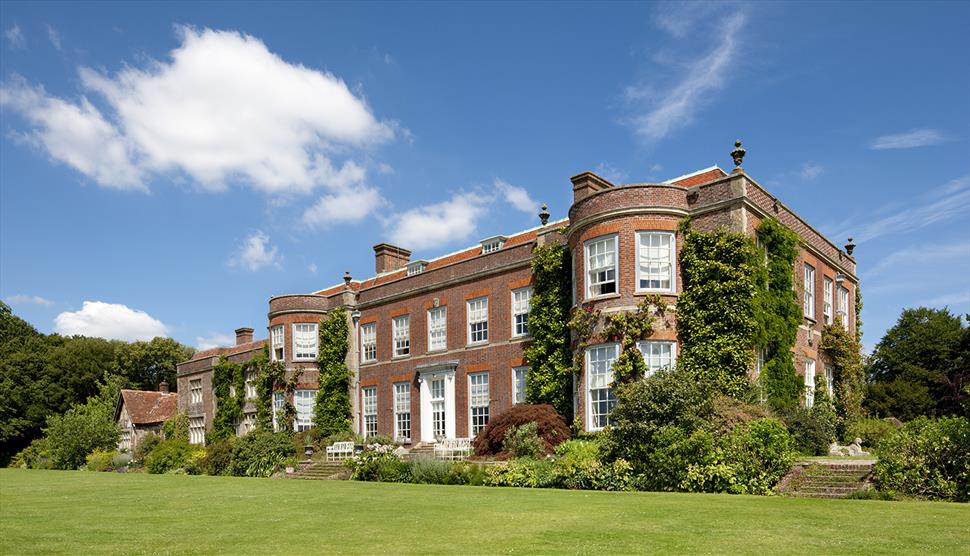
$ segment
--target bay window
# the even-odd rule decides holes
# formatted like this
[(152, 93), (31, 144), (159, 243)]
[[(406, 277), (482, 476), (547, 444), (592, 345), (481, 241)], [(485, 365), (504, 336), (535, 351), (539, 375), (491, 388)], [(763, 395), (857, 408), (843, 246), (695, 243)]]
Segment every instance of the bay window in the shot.
[(318, 343), (317, 324), (305, 323), (293, 324), (293, 359), (296, 361), (308, 361), (316, 359), (317, 355)]
[(586, 243), (585, 249), (586, 253), (586, 298), (591, 298), (603, 295), (617, 293), (617, 262), (616, 257), (618, 236), (611, 236), (593, 240)]
[(674, 233), (669, 232), (637, 232), (637, 291), (659, 292), (673, 292), (675, 288), (675, 258), (676, 254)]

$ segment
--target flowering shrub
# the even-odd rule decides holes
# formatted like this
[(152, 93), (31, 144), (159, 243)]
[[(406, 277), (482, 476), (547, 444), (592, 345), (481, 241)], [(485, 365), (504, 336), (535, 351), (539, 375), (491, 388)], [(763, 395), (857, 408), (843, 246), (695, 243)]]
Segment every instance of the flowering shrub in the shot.
[(383, 444), (368, 444), (362, 452), (347, 460), (346, 464), (352, 471), (351, 479), (362, 481), (410, 482), (410, 475), (407, 464), (393, 453), (395, 446)]

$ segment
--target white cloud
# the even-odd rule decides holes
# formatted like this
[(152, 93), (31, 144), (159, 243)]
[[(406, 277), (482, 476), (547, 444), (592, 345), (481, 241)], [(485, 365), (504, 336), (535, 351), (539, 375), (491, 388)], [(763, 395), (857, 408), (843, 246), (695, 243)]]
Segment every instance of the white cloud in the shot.
[(527, 190), (521, 187), (515, 186), (501, 179), (495, 179), (494, 186), (497, 192), (501, 194), (506, 201), (518, 210), (530, 214), (537, 214), (539, 210), (539, 203), (532, 199)]
[(621, 184), (627, 179), (628, 173), (618, 168), (609, 162), (607, 161), (602, 161), (595, 167), (595, 173), (599, 175), (614, 184)]
[(56, 316), (54, 322), (54, 331), (63, 335), (80, 335), (128, 341), (151, 340), (156, 336), (167, 336), (167, 327), (160, 321), (150, 316), (146, 312), (132, 309), (122, 304), (107, 303), (99, 301), (84, 301), (81, 310), (73, 312), (63, 312)]
[(437, 247), (451, 243), (468, 240), (476, 231), (478, 222), (487, 212), (487, 207), (491, 199), (476, 193), (456, 193), (447, 201), (408, 210), (400, 214), (392, 215), (385, 225), (390, 228), (390, 235), (394, 244), (410, 249), (424, 249)]
[(695, 1), (691, 2), (669, 2), (658, 5), (656, 12), (653, 19), (657, 25), (677, 38), (685, 38), (697, 24), (699, 20), (710, 17), (720, 9), (720, 4), (712, 2)]
[(127, 66), (114, 76), (81, 67), (80, 80), (87, 91), (101, 95), (110, 111), (103, 113), (84, 97), (75, 102), (47, 95), (41, 87), (32, 87), (21, 79), (0, 87), (0, 102), (22, 113), (32, 128), (24, 134), (59, 159), (106, 187), (145, 188), (148, 179), (156, 175), (187, 176), (203, 188), (222, 191), (229, 182), (245, 182), (255, 189), (274, 194), (307, 193), (319, 187), (338, 189), (363, 180), (363, 169), (351, 160), (336, 163), (333, 159), (393, 138), (395, 124), (377, 120), (363, 98), (355, 94), (335, 75), (288, 62), (271, 52), (260, 39), (235, 32), (179, 27), (181, 45), (171, 52), (168, 60), (151, 62), (143, 68)]
[(311, 263), (307, 265), (307, 268), (310, 273), (315, 275), (317, 273), (318, 269), (317, 265), (315, 263)]
[(311, 207), (304, 212), (302, 218), (303, 223), (313, 228), (323, 228), (335, 223), (360, 221), (372, 212), (377, 207), (385, 202), (378, 191), (371, 187), (361, 186), (323, 196)]
[(802, 179), (807, 180), (813, 180), (824, 172), (824, 167), (818, 164), (807, 162), (802, 164), (799, 174)]
[(54, 302), (40, 296), (32, 295), (19, 294), (15, 295), (9, 296), (4, 300), (11, 305), (32, 304), (43, 306), (50, 306), (54, 305)]
[(970, 210), (970, 174), (948, 182), (923, 196), (919, 203), (914, 202), (883, 217), (867, 223), (845, 223), (840, 233), (834, 234), (834, 238), (852, 236), (858, 244), (890, 233), (897, 235), (947, 220)]
[(54, 27), (49, 24), (46, 27), (47, 31), (47, 35), (50, 42), (58, 51), (62, 50), (62, 46), (60, 34), (58, 32)]
[(106, 187), (125, 189), (144, 189), (141, 171), (133, 164), (128, 146), (118, 132), (87, 99), (82, 98), (77, 104), (46, 95), (43, 88), (30, 86), (20, 78), (14, 78), (11, 83), (0, 88), (0, 105), (14, 107), (35, 127), (31, 131), (21, 136), (25, 141), (44, 150), (53, 158), (67, 164)]
[[(679, 76), (671, 80), (674, 84), (668, 89), (659, 93), (646, 85), (630, 87), (626, 91), (628, 100), (641, 104), (642, 113), (631, 119), (635, 132), (650, 141), (659, 141), (677, 129), (691, 124), (700, 108), (711, 100), (711, 93), (722, 88), (729, 70), (736, 70), (741, 32), (747, 18), (745, 12), (735, 10), (728, 15), (707, 18), (719, 23), (709, 32), (716, 38), (716, 42), (705, 55), (684, 63), (686, 70)], [(680, 39), (685, 36), (688, 29), (693, 29), (701, 13), (697, 10), (687, 10), (674, 17), (660, 18), (657, 23)], [(723, 5), (710, 4), (703, 7), (704, 14), (716, 9), (723, 9)], [(708, 32), (705, 25), (704, 32)]]
[(10, 48), (14, 50), (26, 48), (26, 39), (19, 26), (15, 24), (14, 26), (4, 31), (4, 35)]
[(229, 261), (228, 266), (254, 272), (269, 266), (281, 267), (282, 257), (278, 253), (278, 248), (269, 244), (269, 236), (258, 230), (245, 239), (235, 255)]
[(221, 347), (231, 346), (235, 344), (235, 336), (231, 336), (226, 334), (216, 332), (212, 332), (207, 337), (197, 336), (196, 339), (196, 346), (198, 350), (206, 350)]
[(934, 145), (944, 141), (944, 137), (939, 131), (932, 129), (915, 129), (910, 131), (902, 133), (880, 136), (872, 141), (870, 148), (874, 150), (899, 149), (906, 149)]

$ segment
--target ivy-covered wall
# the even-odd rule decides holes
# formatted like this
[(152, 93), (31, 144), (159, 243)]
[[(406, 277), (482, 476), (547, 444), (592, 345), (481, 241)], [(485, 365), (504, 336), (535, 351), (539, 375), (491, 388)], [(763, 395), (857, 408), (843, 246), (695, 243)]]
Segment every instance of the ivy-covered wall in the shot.
[(314, 409), (313, 423), (320, 435), (325, 437), (341, 433), (351, 432), (352, 424), (350, 412), (350, 370), (347, 366), (347, 351), (350, 346), (347, 338), (350, 332), (347, 322), (347, 312), (339, 307), (328, 314), (326, 319), (320, 322), (320, 333), (317, 365), (320, 370), (320, 384)]
[(797, 339), (798, 328), (803, 319), (802, 310), (792, 286), (793, 280), (794, 264), (798, 254), (798, 236), (771, 217), (762, 221), (757, 228), (757, 235), (763, 250), (761, 270), (758, 275), (757, 292), (753, 305), (753, 314), (755, 323), (754, 338), (755, 346), (765, 351), (765, 357), (758, 384), (762, 391), (762, 397), (772, 406), (777, 408), (798, 406), (803, 388), (803, 382), (796, 373), (792, 351)]
[(566, 245), (548, 244), (535, 247), (532, 258), (533, 288), (528, 319), (528, 326), (532, 340), (525, 350), (525, 356), (530, 366), (526, 388), (526, 401), (531, 404), (550, 404), (570, 421), (573, 413), (572, 394), (572, 382), (575, 370), (570, 347), (570, 332), (568, 325), (571, 302), (570, 254)]

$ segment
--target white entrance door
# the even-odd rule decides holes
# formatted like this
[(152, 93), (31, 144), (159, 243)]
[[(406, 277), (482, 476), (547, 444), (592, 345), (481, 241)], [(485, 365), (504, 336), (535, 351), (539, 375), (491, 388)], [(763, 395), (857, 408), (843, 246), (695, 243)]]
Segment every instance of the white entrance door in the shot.
[(455, 438), (455, 414), (454, 371), (423, 374), (420, 383), (421, 409), (421, 442), (433, 442), (442, 438)]

